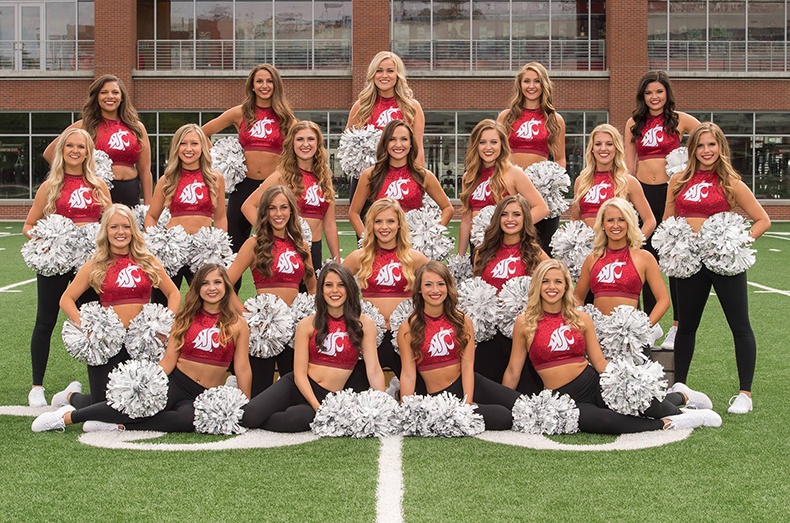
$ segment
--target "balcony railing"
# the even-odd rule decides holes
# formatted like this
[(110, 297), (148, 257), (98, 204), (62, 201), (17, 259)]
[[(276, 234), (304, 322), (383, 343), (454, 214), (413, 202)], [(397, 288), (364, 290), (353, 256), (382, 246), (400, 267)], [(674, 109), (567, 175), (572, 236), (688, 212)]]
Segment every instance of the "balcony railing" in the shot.
[(0, 41), (0, 70), (11, 71), (89, 71), (94, 69), (94, 40), (49, 40), (43, 41), (35, 40), (21, 41)]
[(648, 45), (648, 54), (649, 68), (680, 71), (772, 71), (788, 71), (788, 52), (787, 43), (783, 41), (709, 41), (649, 40)]

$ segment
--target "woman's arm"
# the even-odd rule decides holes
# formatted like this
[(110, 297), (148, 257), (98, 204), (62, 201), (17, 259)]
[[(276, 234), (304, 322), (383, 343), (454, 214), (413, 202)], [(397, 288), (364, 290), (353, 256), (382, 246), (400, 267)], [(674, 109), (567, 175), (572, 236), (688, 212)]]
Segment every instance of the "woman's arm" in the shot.
[(590, 289), (590, 280), (592, 267), (595, 261), (593, 254), (590, 254), (585, 260), (582, 267), (579, 279), (575, 287), (574, 296), (577, 306), (583, 306), (587, 295)]
[(475, 348), (474, 335), (474, 330), (471, 319), (465, 315), (465, 322), (466, 330), (469, 335), (469, 339), (461, 357), (461, 378), (463, 391), (466, 403), (470, 404), (474, 404), (474, 385), (475, 381), (474, 372)]
[(625, 155), (625, 161), (626, 167), (629, 173), (636, 176), (637, 172), (637, 155), (635, 142), (633, 140), (633, 135), (631, 128), (634, 124), (633, 118), (629, 118), (625, 125), (624, 139)]
[(358, 120), (358, 114), (360, 109), (360, 105), (359, 100), (355, 101), (350, 110), (347, 122), (346, 129), (359, 126), (360, 122)]
[(144, 224), (146, 228), (157, 225), (159, 219), (164, 209), (165, 199), (163, 193), (164, 178), (160, 178), (154, 190), (149, 207), (148, 211), (145, 217)]
[(69, 285), (60, 298), (59, 304), (64, 313), (73, 324), (78, 327), (82, 324), (78, 308), (76, 302), (89, 288), (89, 277), (94, 268), (94, 260), (89, 260), (77, 273), (74, 279)]
[(294, 381), (301, 394), (314, 410), (321, 406), (313, 391), (308, 378), (309, 350), (308, 346), (310, 337), (314, 331), (313, 324), (314, 314), (301, 320), (297, 326), (294, 342)]
[(215, 134), (232, 125), (238, 129), (238, 126), (243, 118), (242, 105), (238, 105), (227, 110), (219, 116), (210, 121), (202, 126), (202, 129), (208, 138)]
[(766, 231), (770, 228), (771, 221), (764, 209), (759, 203), (752, 192), (741, 180), (734, 187), (736, 203), (742, 208), (753, 222), (749, 235), (752, 239), (757, 239)]
[(373, 166), (362, 172), (359, 179), (355, 193), (351, 202), (348, 214), (348, 218), (357, 235), (361, 237), (364, 231), (364, 225), (361, 218), (361, 213), (365, 203), (368, 199), (370, 195), (369, 179), (372, 172)]
[(678, 118), (678, 129), (677, 129), (681, 142), (684, 135), (689, 133), (700, 124), (699, 120), (692, 116), (684, 112), (677, 112)]
[(224, 177), (218, 175), (217, 180), (218, 184), (217, 189), (217, 203), (214, 210), (213, 221), (215, 227), (224, 231), (227, 232), (228, 228), (228, 223), (226, 210), (225, 187)]
[(29, 239), (31, 238), (30, 231), (40, 219), (44, 218), (44, 210), (49, 189), (49, 181), (45, 180), (37, 190), (33, 203), (25, 219), (22, 231), (24, 236)]
[(458, 247), (458, 255), (465, 255), (470, 244), (472, 224), (472, 211), (468, 210), (462, 214), (460, 223)]
[(670, 298), (661, 272), (657, 261), (649, 252), (639, 249), (631, 249), (632, 257), (638, 257), (646, 267), (645, 272), (645, 278), (656, 301), (654, 306), (649, 316), (651, 325), (657, 324), (669, 308), (670, 304)]
[(566, 133), (566, 125), (563, 117), (558, 113), (556, 113), (557, 121), (559, 128), (557, 135), (557, 139), (554, 146), (551, 151), (552, 156), (555, 162), (559, 164), (564, 168), (567, 168), (566, 161), (565, 143)]
[(512, 344), (511, 353), (507, 368), (503, 376), (502, 385), (511, 389), (515, 390), (519, 383), (528, 353), (525, 335), (524, 317), (521, 315), (516, 319), (513, 333), (512, 334)]
[(425, 189), (428, 194), (441, 209), (441, 216), (440, 223), (445, 226), (450, 222), (454, 214), (454, 209), (448, 197), (442, 188), (436, 176), (429, 171), (425, 171)]
[(372, 319), (365, 315), (361, 315), (361, 319), (363, 326), (362, 353), (366, 369), (367, 377), (371, 388), (381, 391), (385, 391), (385, 378), (378, 359), (376, 340), (376, 326)]
[(234, 286), (244, 272), (251, 266), (255, 258), (254, 250), (257, 240), (256, 236), (252, 236), (244, 242), (236, 257), (227, 271), (229, 279)]
[(341, 258), (340, 254), (338, 230), (336, 222), (335, 203), (331, 202), (328, 207), (327, 211), (322, 220), (322, 227), (324, 236), (331, 256), (334, 261), (340, 263)]
[(149, 205), (152, 197), (153, 179), (151, 169), (151, 150), (149, 138), (147, 132), (143, 123), (138, 121), (142, 131), (140, 140), (141, 144), (141, 152), (136, 165), (142, 191), (143, 200), (143, 204)]
[(252, 373), (249, 360), (249, 347), (250, 331), (246, 322), (240, 315), (233, 327), (236, 332), (235, 347), (233, 362), (233, 366), (234, 372), (237, 378), (238, 388), (244, 393), (247, 398), (251, 399), (251, 393)]
[(662, 221), (666, 220), (670, 217), (676, 216), (675, 205), (675, 195), (674, 193), (678, 178), (679, 174), (670, 178), (667, 191), (667, 195), (665, 205), (665, 209)]
[(175, 314), (178, 312), (181, 299), (181, 295), (178, 287), (176, 287), (172, 280), (166, 272), (161, 264), (157, 259), (156, 263), (157, 267), (157, 271), (160, 281), (158, 288), (167, 297), (167, 308)]
[(401, 324), (397, 334), (397, 342), (400, 352), (401, 365), (402, 365), (400, 377), (400, 390), (401, 398), (413, 395), (415, 391), (417, 371), (413, 353), (410, 344), (412, 336), (408, 319)]
[(317, 280), (316, 276), (315, 269), (312, 265), (312, 258), (310, 254), (310, 246), (304, 241), (304, 245), (307, 250), (308, 255), (305, 261), (305, 265), (306, 269), (305, 274), (306, 275), (304, 281), (309, 295), (310, 294), (315, 295), (317, 287)]
[(342, 264), (354, 275), (358, 273), (360, 268), (359, 264), (359, 260), (362, 253), (362, 249), (355, 249), (345, 258)]
[(584, 332), (586, 351), (589, 360), (595, 369), (599, 374), (604, 372), (608, 363), (603, 354), (596, 336), (593, 322), (590, 316), (586, 312), (579, 312), (584, 328)]
[(180, 348), (176, 348), (175, 339), (171, 336), (169, 339), (165, 354), (159, 364), (163, 369), (167, 375), (170, 375), (173, 370), (176, 366), (180, 353)]
[(511, 164), (507, 174), (510, 177), (515, 180), (515, 186), (517, 193), (523, 196), (527, 201), (530, 207), (530, 213), (533, 224), (545, 218), (549, 215), (549, 210), (547, 205), (525, 172), (515, 165)]
[(262, 184), (257, 187), (243, 203), (241, 209), (242, 213), (249, 223), (254, 226), (257, 224), (258, 212), (258, 207), (262, 196), (265, 190), (272, 186), (282, 185), (281, 176), (278, 170), (275, 170), (273, 174), (267, 177)]
[(412, 122), (412, 126), (415, 144), (418, 148), (418, 152), (416, 162), (419, 165), (425, 165), (425, 159), (423, 137), (424, 135), (425, 119), (424, 113), (420, 103), (414, 99), (413, 102), (415, 113), (414, 121)]
[(646, 240), (652, 234), (656, 227), (656, 220), (647, 201), (640, 183), (633, 175), (628, 175), (628, 195), (629, 199), (633, 204), (637, 211), (643, 223), (641, 230)]
[(579, 177), (578, 176), (574, 182), (573, 193), (573, 200), (571, 204), (571, 220), (581, 220), (581, 211), (579, 206), (576, 201), (576, 197), (578, 196)]

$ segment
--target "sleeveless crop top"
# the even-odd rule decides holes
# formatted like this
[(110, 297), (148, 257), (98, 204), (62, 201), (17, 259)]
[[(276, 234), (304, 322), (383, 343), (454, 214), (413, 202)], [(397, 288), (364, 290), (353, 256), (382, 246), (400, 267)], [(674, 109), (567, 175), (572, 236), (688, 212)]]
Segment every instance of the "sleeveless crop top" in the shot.
[(266, 277), (254, 268), (251, 270), (255, 286), (257, 290), (275, 287), (281, 287), (298, 289), (299, 285), (304, 279), (306, 269), (304, 261), (296, 249), (294, 241), (290, 238), (283, 238), (275, 237), (273, 249), (272, 274), (270, 277)]
[(81, 223), (88, 222), (99, 222), (103, 210), (93, 193), (93, 189), (86, 183), (81, 175), (73, 175), (65, 174), (63, 188), (56, 201), (55, 208), (55, 213), (71, 219), (72, 221)]
[(425, 371), (457, 364), (461, 361), (459, 353), (461, 346), (455, 336), (455, 330), (448, 320), (443, 315), (437, 318), (425, 315), (424, 341), (421, 349), (421, 358), (417, 364), (417, 370)]
[(641, 160), (655, 158), (663, 158), (673, 150), (680, 147), (680, 138), (677, 132), (669, 132), (664, 130), (664, 116), (663, 115), (649, 116), (642, 131), (641, 137), (636, 138), (634, 142), (636, 149), (638, 159)]
[(528, 355), (536, 370), (541, 370), (566, 364), (586, 361), (585, 355), (586, 345), (583, 333), (579, 330), (570, 328), (566, 323), (561, 313), (544, 313), (543, 318), (539, 321)]
[(497, 250), (495, 256), (486, 264), (481, 275), (482, 279), (500, 291), (506, 282), (511, 279), (520, 276), (529, 276), (528, 268), (522, 259), (520, 248), (520, 243), (510, 244), (501, 244)]
[(590, 277), (590, 289), (595, 297), (623, 297), (638, 300), (643, 284), (631, 256), (630, 248), (626, 246), (620, 249), (612, 250), (607, 248), (604, 256), (595, 261), (592, 267)]
[(361, 291), (363, 298), (388, 297), (398, 297), (407, 298), (411, 296), (411, 292), (407, 288), (407, 281), (405, 276), (403, 275), (401, 263), (397, 257), (397, 249), (386, 249), (376, 248), (376, 252), (372, 268), (372, 272), (370, 276), (367, 280), (367, 287)]
[(473, 212), (477, 212), (487, 206), (496, 205), (500, 199), (510, 195), (506, 189), (500, 198), (495, 197), (490, 187), (490, 180), (493, 175), (495, 167), (485, 167), (481, 169), (481, 175), (477, 186), (472, 192), (469, 197), (469, 206)]
[(423, 188), (411, 175), (407, 165), (400, 167), (390, 167), (387, 173), (383, 184), (374, 200), (385, 198), (393, 198), (399, 202), (404, 212), (422, 208)]
[(392, 120), (404, 120), (403, 115), (398, 105), (395, 97), (387, 98), (377, 96), (375, 103), (370, 116), (367, 122), (368, 125), (373, 125), (375, 128), (383, 130)]
[(678, 217), (698, 217), (707, 218), (717, 213), (730, 211), (731, 207), (720, 184), (717, 173), (710, 171), (697, 171), (685, 186), (677, 195), (675, 202), (675, 210)]
[(263, 108), (255, 106), (255, 116), (256, 120), (252, 125), (248, 126), (244, 118), (239, 126), (239, 141), (244, 151), (263, 151), (278, 154), (282, 154), (283, 136), (280, 127), (280, 122), (278, 117), (272, 108)]
[(548, 159), (550, 152), (548, 142), (548, 131), (546, 128), (546, 119), (541, 109), (533, 109), (535, 110), (524, 109), (521, 115), (513, 124), (508, 140), (512, 153), (526, 153), (535, 154)]
[(211, 314), (201, 309), (197, 314), (185, 334), (184, 344), (180, 350), (180, 358), (190, 361), (227, 368), (233, 360), (235, 345), (232, 339), (228, 340), (226, 345), (220, 345), (220, 332), (216, 325), (220, 314)]
[(120, 120), (113, 120), (103, 119), (96, 129), (95, 148), (108, 154), (114, 165), (125, 166), (135, 166), (139, 159), (142, 149), (140, 142), (134, 132)]
[(114, 255), (114, 263), (108, 267), (99, 296), (100, 302), (103, 307), (125, 304), (144, 304), (149, 302), (152, 290), (152, 284), (148, 275), (127, 255)]
[(318, 179), (314, 173), (300, 169), (302, 176), (303, 193), (297, 199), (300, 215), (305, 218), (318, 219), (323, 219), (329, 207), (329, 203), (325, 200), (323, 192), (319, 184)]
[(180, 178), (172, 197), (169, 209), (172, 217), (185, 216), (199, 216), (212, 217), (214, 213), (214, 207), (212, 203), (209, 188), (205, 185), (203, 175), (200, 170), (189, 170), (183, 169)]
[(320, 348), (316, 346), (316, 332), (314, 331), (310, 338), (308, 347), (309, 353), (309, 363), (316, 365), (352, 370), (357, 364), (360, 351), (351, 345), (351, 341), (348, 335), (346, 324), (344, 318), (337, 318), (327, 315), (328, 334)]
[(601, 205), (608, 200), (615, 196), (615, 185), (612, 172), (595, 172), (594, 177), (593, 184), (585, 195), (579, 201), (579, 205), (582, 219), (595, 218)]

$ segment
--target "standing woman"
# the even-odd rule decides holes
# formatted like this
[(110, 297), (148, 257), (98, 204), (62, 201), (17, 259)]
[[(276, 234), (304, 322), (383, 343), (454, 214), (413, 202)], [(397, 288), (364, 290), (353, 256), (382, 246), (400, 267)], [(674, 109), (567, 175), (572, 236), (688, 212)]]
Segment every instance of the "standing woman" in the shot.
[(490, 119), (485, 119), (477, 124), (470, 135), (465, 160), (466, 169), (462, 181), (462, 191), (460, 195), (462, 210), (458, 251), (461, 255), (465, 254), (469, 244), (473, 217), (486, 206), (495, 205), (505, 196), (519, 194), (525, 198), (530, 208), (531, 222), (536, 223), (548, 216), (548, 207), (523, 170), (510, 163), (510, 149), (505, 128), (500, 124)]
[[(669, 177), (666, 172), (666, 156), (680, 145), (683, 135), (690, 132), (700, 123), (697, 119), (683, 112), (675, 111), (675, 100), (669, 77), (664, 71), (650, 71), (640, 79), (636, 95), (636, 107), (631, 118), (627, 122), (625, 128), (625, 160), (628, 171), (634, 175), (640, 183), (655, 219), (659, 221), (663, 218), (667, 195), (667, 190)], [(677, 279), (669, 276), (670, 295), (673, 307), (673, 323), (661, 348), (672, 350), (677, 329), (679, 303), (677, 299)], [(649, 286), (643, 288), (644, 311), (650, 314), (657, 301)], [(649, 252), (657, 259), (657, 254), (649, 237), (643, 248)]]
[(377, 147), (376, 156), (376, 164), (361, 173), (358, 188), (351, 203), (349, 211), (349, 219), (357, 235), (361, 235), (365, 228), (363, 221), (363, 209), (369, 204), (382, 198), (392, 198), (398, 201), (404, 213), (422, 207), (423, 194), (427, 193), (441, 209), (441, 225), (447, 225), (452, 218), (454, 210), (447, 196), (435, 175), (421, 166), (417, 161), (417, 151), (414, 133), (410, 125), (401, 120), (394, 120), (385, 127)]
[[(664, 220), (672, 216), (683, 217), (696, 233), (708, 217), (717, 213), (732, 211), (737, 204), (753, 222), (749, 236), (757, 240), (770, 226), (771, 222), (767, 214), (731, 164), (730, 147), (720, 127), (712, 123), (702, 123), (691, 132), (688, 143), (689, 161), (686, 171), (670, 178)], [(694, 351), (696, 334), (712, 286), (721, 305), (733, 335), (740, 386), (739, 394), (732, 398), (728, 413), (745, 414), (752, 410), (751, 390), (756, 360), (756, 343), (749, 319), (746, 271), (734, 276), (725, 276), (714, 273), (703, 265), (698, 272), (686, 279), (678, 286), (679, 320), (675, 344), (675, 381), (685, 384)]]
[[(53, 160), (47, 178), (38, 189), (32, 206), (25, 220), (22, 233), (31, 239), (31, 230), (40, 219), (56, 214), (69, 218), (78, 225), (99, 222), (102, 212), (110, 203), (110, 193), (105, 183), (94, 175), (93, 142), (89, 134), (81, 128), (72, 127), (64, 131), (56, 141)], [(51, 336), (56, 323), (59, 309), (57, 301), (75, 275), (69, 272), (54, 276), (37, 275), (37, 316), (31, 339), (32, 387), (28, 397), (30, 406), (38, 407), (48, 405), (44, 393), (43, 381), (50, 351)], [(79, 299), (81, 303), (97, 300), (95, 294), (91, 292)]]
[[(566, 165), (565, 144), (565, 120), (557, 113), (553, 99), (553, 84), (545, 67), (540, 62), (531, 62), (524, 65), (515, 77), (514, 94), (510, 102), (510, 107), (499, 114), (497, 121), (503, 124), (508, 133), (508, 139), (512, 155), (511, 161), (524, 170), (531, 165), (551, 158), (565, 169)], [(545, 218), (535, 223), (542, 249), (551, 255), (550, 241), (559, 224), (559, 218)]]
[(264, 191), (272, 186), (283, 185), (289, 188), (296, 198), (300, 214), (307, 222), (311, 229), (313, 241), (310, 250), (314, 268), (319, 268), (323, 262), (321, 237), (325, 234), (331, 257), (335, 261), (340, 262), (339, 243), (335, 213), (335, 195), (332, 179), (332, 173), (328, 166), (326, 149), (320, 129), (315, 123), (308, 121), (297, 121), (292, 126), (286, 137), (283, 150), (277, 170), (261, 184), (243, 204), (242, 211), (250, 223), (256, 223), (259, 202)]
[[(261, 196), (255, 225), (256, 234), (246, 240), (228, 271), (229, 277), (232, 283), (239, 281), (243, 273), (249, 268), (258, 294), (266, 293), (276, 295), (290, 307), (298, 293), (300, 284), (304, 283), (310, 295), (316, 293), (316, 280), (310, 256), (309, 247), (303, 239), (298, 219), (298, 208), (292, 192), (286, 186), (276, 185), (267, 189)], [(287, 349), (275, 357), (267, 358), (249, 357), (253, 373), (252, 392), (253, 397), (272, 385), (276, 362), (281, 377), (293, 370), (293, 350)]]
[[(143, 204), (149, 204), (152, 196), (153, 180), (151, 170), (151, 153), (150, 144), (146, 130), (133, 106), (123, 83), (114, 75), (103, 75), (93, 82), (89, 89), (88, 97), (82, 109), (82, 119), (68, 127), (86, 130), (93, 140), (96, 149), (106, 152), (112, 161), (113, 185), (111, 192), (112, 202), (125, 204), (131, 208), (139, 204), (142, 189)], [(43, 156), (51, 165), (55, 156), (56, 139), (44, 151)]]
[[(167, 275), (161, 263), (146, 249), (144, 238), (130, 209), (122, 204), (112, 204), (104, 212), (97, 237), (95, 255), (79, 271), (60, 299), (60, 307), (72, 323), (79, 328), (81, 321), (77, 301), (89, 288), (96, 292), (103, 307), (112, 307), (126, 329), (130, 323), (143, 309), (143, 305), (149, 302), (153, 288), (160, 289), (167, 299), (167, 306), (174, 314), (178, 312), (181, 297), (178, 289)], [(52, 406), (61, 407), (70, 403), (78, 408), (104, 401), (109, 373), (120, 363), (130, 358), (124, 347), (104, 365), (88, 366), (91, 394), (81, 394), (82, 385), (73, 381), (64, 391), (52, 397)]]

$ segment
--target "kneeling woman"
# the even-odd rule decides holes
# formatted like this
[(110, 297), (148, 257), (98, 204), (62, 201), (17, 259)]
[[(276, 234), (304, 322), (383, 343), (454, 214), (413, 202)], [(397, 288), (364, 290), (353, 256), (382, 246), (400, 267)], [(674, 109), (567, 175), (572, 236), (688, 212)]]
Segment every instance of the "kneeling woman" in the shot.
[(185, 297), (184, 305), (176, 316), (165, 355), (159, 364), (169, 376), (168, 397), (164, 410), (151, 417), (133, 419), (104, 403), (98, 403), (76, 410), (71, 404), (41, 415), (32, 423), (32, 431), (37, 432), (64, 428), (68, 424), (86, 422), (83, 431), (148, 430), (168, 432), (192, 432), (194, 415), (193, 400), (208, 388), (216, 387), (224, 383), (229, 365), (233, 362), (239, 387), (249, 398), (251, 382), (251, 374), (248, 357), (249, 329), (242, 317), (235, 312), (230, 300), (233, 290), (225, 269), (219, 265), (207, 264), (197, 272)]
[(520, 394), (486, 378), (474, 372), (475, 347), (472, 321), (457, 309), (458, 299), (450, 271), (438, 261), (430, 261), (417, 271), (412, 297), (414, 309), (408, 320), (401, 325), (398, 334), (398, 345), (401, 351), (402, 368), (400, 382), (402, 396), (415, 394), (417, 370), (424, 382), (424, 390), (416, 390), (417, 393), (434, 395), (447, 391), (471, 404), (478, 400), (478, 412), (483, 416), (487, 430), (506, 430), (512, 427), (512, 407)]
[(503, 381), (504, 385), (512, 388), (516, 386), (527, 357), (534, 365), (546, 388), (568, 395), (574, 399), (580, 412), (579, 429), (584, 432), (611, 434), (632, 433), (663, 429), (685, 429), (703, 426), (720, 426), (722, 420), (714, 411), (707, 409), (680, 411), (677, 406), (687, 403), (688, 398), (680, 392), (669, 393), (663, 401), (654, 400), (642, 417), (625, 415), (610, 410), (603, 400), (598, 375), (604, 371), (608, 363), (599, 346), (590, 316), (576, 309), (570, 274), (562, 261), (548, 260), (541, 263), (536, 270), (530, 287), (525, 313), (517, 319), (514, 331), (511, 359)]
[(297, 326), (294, 344), (294, 371), (284, 376), (245, 406), (242, 424), (250, 428), (260, 428), (277, 432), (301, 432), (309, 430), (316, 410), (328, 393), (343, 390), (361, 353), (364, 359), (368, 380), (374, 389), (384, 391), (384, 376), (378, 361), (376, 350), (376, 327), (372, 319), (362, 314), (358, 286), (348, 269), (334, 262), (329, 262), (322, 270), (319, 276), (316, 297), (316, 313), (301, 320)]

